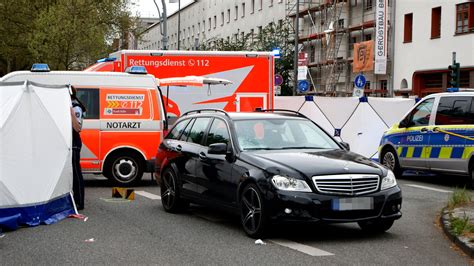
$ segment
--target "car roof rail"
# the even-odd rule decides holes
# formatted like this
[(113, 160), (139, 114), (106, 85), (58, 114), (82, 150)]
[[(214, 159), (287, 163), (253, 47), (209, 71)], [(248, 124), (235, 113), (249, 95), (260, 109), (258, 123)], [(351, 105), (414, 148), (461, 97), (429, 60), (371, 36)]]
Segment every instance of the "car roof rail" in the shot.
[(229, 117), (228, 113), (225, 111), (221, 109), (215, 108), (205, 108), (207, 109), (202, 109), (192, 110), (184, 113), (182, 116), (184, 116), (195, 113), (210, 112), (218, 112), (222, 113), (228, 117)]
[(299, 116), (307, 118), (306, 116), (301, 113), (297, 111), (285, 109), (266, 109), (256, 108), (255, 111), (258, 112), (285, 112), (295, 114)]

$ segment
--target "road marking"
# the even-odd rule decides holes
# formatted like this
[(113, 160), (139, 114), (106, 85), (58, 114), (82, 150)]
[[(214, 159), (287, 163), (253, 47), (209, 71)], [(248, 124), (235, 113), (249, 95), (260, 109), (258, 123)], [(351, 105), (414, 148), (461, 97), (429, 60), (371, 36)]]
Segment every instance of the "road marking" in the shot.
[(157, 195), (144, 191), (135, 191), (135, 194), (148, 198), (154, 200), (161, 200), (161, 197)]
[(413, 184), (406, 184), (406, 186), (407, 186), (423, 189), (439, 192), (446, 193), (452, 193), (452, 191), (448, 190), (439, 189), (426, 186), (417, 185)]
[(298, 243), (287, 240), (281, 239), (271, 239), (270, 242), (289, 248), (306, 254), (312, 256), (331, 256), (335, 254), (333, 254), (320, 249)]

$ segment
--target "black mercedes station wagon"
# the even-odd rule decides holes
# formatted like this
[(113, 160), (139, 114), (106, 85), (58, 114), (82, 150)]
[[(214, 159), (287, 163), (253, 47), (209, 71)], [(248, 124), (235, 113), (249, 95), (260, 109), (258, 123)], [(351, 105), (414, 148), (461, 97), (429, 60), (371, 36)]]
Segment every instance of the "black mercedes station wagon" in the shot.
[(357, 222), (362, 229), (374, 233), (387, 231), (401, 215), (402, 196), (393, 173), (374, 161), (349, 151), (347, 144), (338, 142), (316, 124), (302, 114), (286, 110), (262, 110), (251, 113), (230, 113), (220, 110), (209, 109), (188, 112), (180, 118), (161, 144), (156, 157), (156, 172), (161, 188), (161, 197), (164, 210), (168, 212), (177, 212), (189, 206), (189, 202), (221, 208), (239, 214), (244, 231), (251, 237), (262, 237), (271, 222), (313, 222), (317, 221), (333, 223)]

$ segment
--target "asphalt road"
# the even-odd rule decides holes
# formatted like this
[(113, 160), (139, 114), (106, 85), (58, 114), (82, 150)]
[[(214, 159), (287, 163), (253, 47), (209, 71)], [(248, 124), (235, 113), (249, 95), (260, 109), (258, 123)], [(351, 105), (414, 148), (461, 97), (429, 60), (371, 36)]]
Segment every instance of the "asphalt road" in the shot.
[(87, 221), (70, 218), (53, 225), (19, 229), (0, 238), (0, 265), (37, 264), (145, 264), (178, 265), (186, 264), (211, 265), (257, 264), (262, 265), (356, 264), (437, 265), (467, 265), (470, 261), (460, 251), (456, 251), (436, 223), (437, 215), (455, 186), (464, 186), (462, 179), (447, 177), (410, 177), (399, 180), (404, 196), (402, 219), (396, 222), (389, 232), (381, 235), (365, 235), (356, 224), (334, 225), (289, 225), (276, 227), (270, 239), (262, 239), (266, 245), (255, 245), (254, 240), (244, 234), (236, 217), (197, 206), (182, 214), (168, 214), (162, 209), (160, 200), (150, 194), (159, 195), (159, 188), (147, 178), (134, 190), (149, 192), (136, 195), (135, 201), (110, 202), (111, 189), (107, 181), (93, 176), (86, 176), (86, 208), (82, 213), (88, 217)]

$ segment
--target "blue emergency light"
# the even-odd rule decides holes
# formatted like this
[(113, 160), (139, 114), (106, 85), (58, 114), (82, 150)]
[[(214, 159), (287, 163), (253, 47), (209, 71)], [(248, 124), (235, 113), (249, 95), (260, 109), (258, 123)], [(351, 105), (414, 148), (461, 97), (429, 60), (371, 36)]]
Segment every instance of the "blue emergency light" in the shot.
[(272, 50), (272, 51), (274, 58), (280, 58), (281, 54), (281, 52), (279, 48), (276, 48)]
[(132, 67), (128, 67), (125, 72), (131, 74), (147, 74), (147, 71), (145, 67), (143, 66), (130, 66)]
[(48, 64), (44, 63), (36, 63), (34, 64), (33, 64), (31, 68), (31, 72), (50, 72), (50, 68), (49, 68)]
[(116, 60), (116, 58), (103, 58), (98, 60), (97, 59), (96, 63), (109, 62), (117, 61)]
[(447, 88), (447, 92), (459, 92), (459, 88), (449, 87), (451, 88)]

